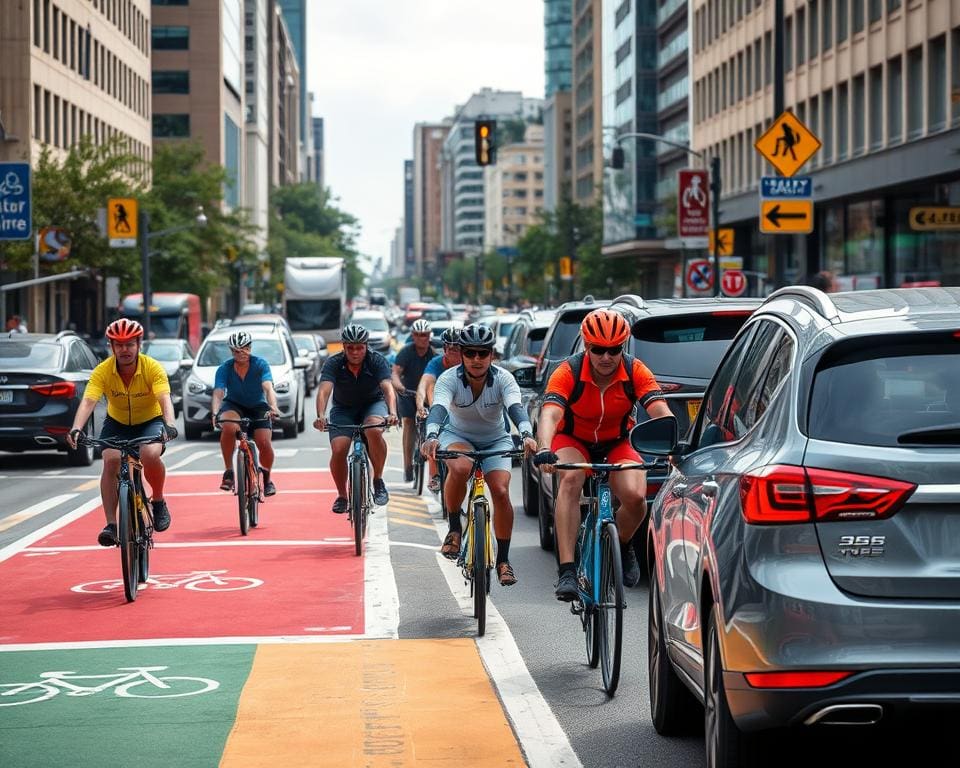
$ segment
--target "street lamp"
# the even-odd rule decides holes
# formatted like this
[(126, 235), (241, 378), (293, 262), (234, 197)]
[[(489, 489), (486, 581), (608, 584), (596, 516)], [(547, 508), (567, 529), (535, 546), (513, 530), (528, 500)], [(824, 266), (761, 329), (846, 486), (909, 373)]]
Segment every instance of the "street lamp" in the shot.
[[(628, 132), (614, 136), (617, 145), (613, 151), (611, 159), (611, 167), (615, 169), (622, 169), (624, 165), (624, 153), (620, 143), (623, 139), (630, 138), (644, 139), (663, 143), (684, 151), (704, 161), (707, 159), (704, 153), (690, 149), (687, 144), (671, 140), (660, 135), (642, 132)], [(722, 188), (719, 156), (713, 156), (710, 160), (710, 187), (712, 195), (711, 207), (712, 211), (713, 229), (715, 233), (719, 231), (719, 204)], [(713, 268), (714, 296), (720, 296), (720, 288), (719, 259), (716, 255), (714, 247), (714, 252), (711, 256)]]
[(151, 330), (150, 309), (152, 298), (150, 275), (150, 256), (149, 243), (151, 239), (187, 230), (196, 226), (205, 227), (208, 221), (202, 205), (198, 205), (195, 220), (191, 223), (172, 227), (156, 232), (149, 232), (149, 215), (147, 211), (141, 209), (139, 214), (140, 247), (141, 253), (143, 316), (144, 339), (149, 340)]

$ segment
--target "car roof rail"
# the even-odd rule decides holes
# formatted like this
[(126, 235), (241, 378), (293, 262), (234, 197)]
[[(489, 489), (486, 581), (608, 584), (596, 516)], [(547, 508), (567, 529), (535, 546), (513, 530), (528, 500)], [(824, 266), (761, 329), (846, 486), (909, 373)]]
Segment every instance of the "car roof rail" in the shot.
[(839, 318), (840, 312), (834, 303), (825, 292), (810, 286), (794, 285), (781, 288), (770, 294), (766, 299), (764, 304), (780, 298), (785, 298), (800, 302), (824, 318), (831, 322)]
[(636, 294), (622, 294), (612, 300), (612, 304), (618, 303), (631, 305), (639, 309), (643, 309), (647, 306), (642, 297)]
[(79, 335), (74, 330), (70, 329), (66, 329), (61, 331), (56, 334), (55, 339), (58, 341), (65, 337), (75, 337)]

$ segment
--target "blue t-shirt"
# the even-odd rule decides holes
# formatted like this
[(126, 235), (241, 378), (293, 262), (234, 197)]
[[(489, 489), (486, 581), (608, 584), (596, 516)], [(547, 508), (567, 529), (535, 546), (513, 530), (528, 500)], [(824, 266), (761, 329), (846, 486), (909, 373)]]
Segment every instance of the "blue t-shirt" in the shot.
[(215, 377), (215, 388), (226, 390), (225, 399), (237, 405), (249, 408), (268, 405), (262, 386), (265, 381), (273, 381), (270, 367), (266, 360), (260, 357), (251, 355), (249, 369), (245, 377), (241, 380), (234, 367), (234, 360), (228, 360), (218, 367)]
[(430, 375), (437, 379), (446, 368), (444, 365), (444, 357), (441, 353), (430, 359), (424, 370), (423, 375)]

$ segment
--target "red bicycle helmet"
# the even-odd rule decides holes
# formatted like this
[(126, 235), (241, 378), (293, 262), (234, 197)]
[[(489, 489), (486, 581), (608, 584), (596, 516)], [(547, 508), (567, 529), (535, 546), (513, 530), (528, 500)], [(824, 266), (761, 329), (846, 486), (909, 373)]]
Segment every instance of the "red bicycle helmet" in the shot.
[(630, 337), (630, 329), (625, 319), (617, 312), (605, 309), (598, 309), (589, 313), (581, 323), (581, 334), (586, 344), (602, 346), (614, 346), (623, 344)]
[(138, 321), (125, 318), (120, 318), (108, 325), (105, 332), (105, 336), (112, 341), (124, 342), (143, 337), (144, 331), (143, 327)]

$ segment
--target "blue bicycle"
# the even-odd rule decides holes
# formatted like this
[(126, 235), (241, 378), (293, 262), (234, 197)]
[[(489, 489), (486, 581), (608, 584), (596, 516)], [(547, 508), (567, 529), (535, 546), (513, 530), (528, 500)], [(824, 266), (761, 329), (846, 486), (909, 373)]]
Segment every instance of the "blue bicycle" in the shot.
[(609, 478), (611, 472), (652, 469), (657, 464), (556, 463), (556, 470), (589, 470), (583, 490), (587, 508), (579, 529), (575, 547), (574, 559), (579, 596), (570, 605), (571, 612), (580, 617), (585, 637), (589, 667), (595, 668), (600, 664), (605, 692), (612, 697), (618, 686), (621, 665), (623, 622), (625, 603), (619, 535), (615, 520)]

